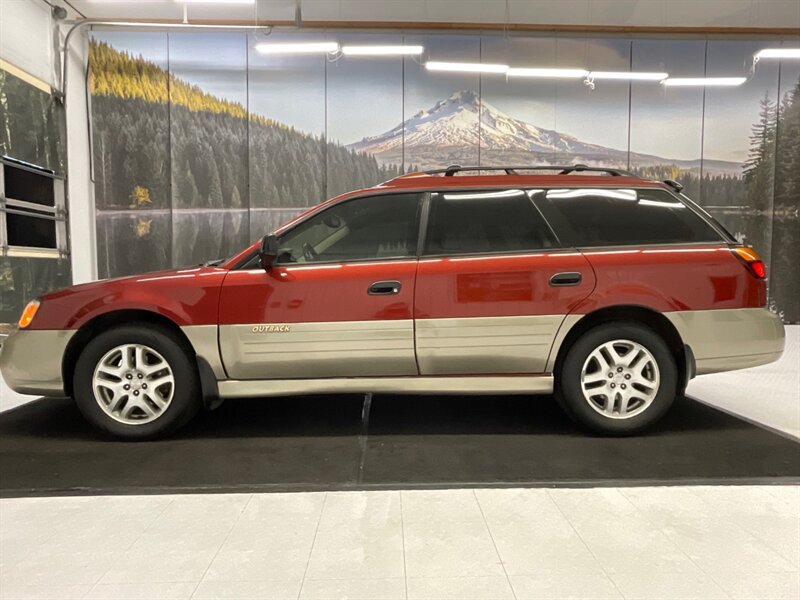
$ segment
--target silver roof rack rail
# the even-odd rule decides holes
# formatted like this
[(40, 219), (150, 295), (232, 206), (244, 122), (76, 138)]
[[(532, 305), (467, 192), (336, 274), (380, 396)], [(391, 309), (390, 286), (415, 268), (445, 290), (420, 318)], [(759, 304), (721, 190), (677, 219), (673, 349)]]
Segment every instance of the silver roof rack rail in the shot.
[(621, 169), (605, 167), (592, 167), (582, 164), (576, 164), (574, 165), (524, 165), (502, 166), (470, 166), (452, 165), (442, 169), (425, 170), (424, 173), (430, 175), (442, 174), (445, 176), (451, 176), (462, 172), (503, 171), (508, 175), (519, 175), (519, 171), (543, 170), (552, 171), (557, 171), (559, 175), (565, 175), (577, 172), (590, 172), (605, 173), (612, 176), (620, 176), (637, 177), (632, 173)]

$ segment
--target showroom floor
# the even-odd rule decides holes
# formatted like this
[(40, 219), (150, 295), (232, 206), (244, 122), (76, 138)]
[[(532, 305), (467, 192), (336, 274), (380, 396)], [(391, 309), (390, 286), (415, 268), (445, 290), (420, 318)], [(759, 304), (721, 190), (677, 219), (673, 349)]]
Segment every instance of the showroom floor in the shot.
[[(800, 598), (800, 487), (796, 485), (677, 486), (654, 487), (543, 488), (349, 491), (345, 492), (116, 495), (6, 498), (0, 501), (0, 598), (341, 598), (377, 600), (384, 598)], [(796, 437), (800, 431), (800, 379), (798, 355), (800, 327), (789, 327), (787, 352), (780, 364), (695, 380), (689, 395)], [(75, 456), (95, 450), (97, 442), (80, 438)], [(686, 441), (713, 434), (707, 427), (685, 432)], [(195, 439), (173, 440), (176, 454)], [(627, 457), (616, 451), (607, 457), (623, 466)], [(60, 477), (63, 465), (52, 462), (52, 479)], [(3, 389), (1, 408), (9, 408), (13, 401)], [(757, 430), (743, 423), (738, 433)], [(130, 470), (120, 455), (119, 471)], [(106, 470), (114, 468), (108, 461), (96, 464)], [(330, 464), (337, 464), (337, 454), (331, 449)], [(495, 431), (481, 437), (499, 437)]]
[(797, 598), (800, 594), (800, 489), (788, 486), (737, 487), (556, 489), (502, 489), (60, 498), (3, 500), (2, 507), (2, 598), (343, 598), (372, 600), (402, 598), (518, 598)]

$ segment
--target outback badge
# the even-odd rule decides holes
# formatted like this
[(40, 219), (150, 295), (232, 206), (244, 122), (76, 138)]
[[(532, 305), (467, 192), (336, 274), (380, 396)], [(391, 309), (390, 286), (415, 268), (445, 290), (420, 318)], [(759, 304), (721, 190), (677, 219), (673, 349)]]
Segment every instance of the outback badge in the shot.
[(284, 324), (278, 324), (274, 325), (256, 325), (251, 328), (252, 333), (284, 333), (290, 331), (290, 325)]

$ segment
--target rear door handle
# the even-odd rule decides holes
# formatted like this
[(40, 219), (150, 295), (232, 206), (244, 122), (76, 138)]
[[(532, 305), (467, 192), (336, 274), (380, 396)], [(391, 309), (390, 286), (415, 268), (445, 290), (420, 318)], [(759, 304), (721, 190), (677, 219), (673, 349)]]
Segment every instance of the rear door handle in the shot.
[(368, 295), (387, 295), (398, 294), (402, 287), (400, 281), (380, 281), (372, 284), (368, 289)]
[(550, 278), (549, 283), (552, 286), (575, 286), (581, 283), (582, 276), (579, 272), (563, 272), (555, 274)]

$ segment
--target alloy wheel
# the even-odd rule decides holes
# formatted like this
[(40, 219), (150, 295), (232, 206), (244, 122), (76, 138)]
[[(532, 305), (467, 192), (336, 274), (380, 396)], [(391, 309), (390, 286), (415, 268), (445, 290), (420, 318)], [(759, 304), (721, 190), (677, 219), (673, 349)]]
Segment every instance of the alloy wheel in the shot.
[(138, 425), (152, 422), (163, 414), (169, 406), (175, 392), (175, 378), (171, 367), (164, 357), (152, 348), (141, 344), (123, 344), (108, 351), (99, 361), (94, 371), (92, 382), (95, 399), (102, 410), (109, 416), (119, 422), (130, 425)]
[(608, 418), (617, 419), (626, 419), (631, 418), (645, 411), (652, 404), (659, 390), (660, 378), (657, 362), (649, 350), (639, 343), (629, 340), (613, 340), (602, 344), (590, 353), (583, 366), (581, 373), (581, 386), (585, 400), (597, 412)]

